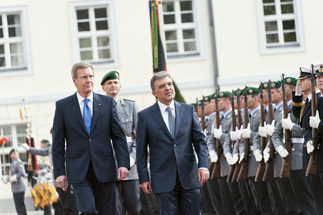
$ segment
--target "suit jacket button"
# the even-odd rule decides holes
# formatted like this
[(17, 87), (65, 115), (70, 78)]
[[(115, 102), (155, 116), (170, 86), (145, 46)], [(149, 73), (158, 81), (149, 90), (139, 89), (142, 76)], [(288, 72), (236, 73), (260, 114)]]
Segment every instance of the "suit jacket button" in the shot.
[(176, 144), (174, 144), (174, 148), (176, 148)]
[(91, 139), (89, 139), (89, 142), (91, 142)]

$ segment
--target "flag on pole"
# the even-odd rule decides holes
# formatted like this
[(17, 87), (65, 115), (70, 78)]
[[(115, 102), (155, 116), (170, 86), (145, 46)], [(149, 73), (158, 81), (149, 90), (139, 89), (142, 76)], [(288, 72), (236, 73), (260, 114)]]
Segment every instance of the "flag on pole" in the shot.
[[(151, 31), (152, 45), (153, 67), (153, 74), (154, 74), (160, 71), (167, 71), (166, 60), (165, 54), (161, 37), (160, 32), (160, 20), (159, 18), (160, 16), (158, 9), (158, 5), (162, 5), (162, 2), (157, 0), (149, 0), (150, 17)], [(175, 92), (175, 100), (181, 102), (185, 103), (185, 100), (181, 94), (179, 89), (176, 84), (174, 80), (173, 79), (173, 83)]]
[(160, 34), (160, 25), (159, 18), (158, 5), (161, 4), (161, 1), (151, 0), (149, 1), (150, 15), (151, 30), (152, 46), (153, 66), (153, 72), (155, 73), (161, 71), (167, 71), (166, 62), (163, 46)]

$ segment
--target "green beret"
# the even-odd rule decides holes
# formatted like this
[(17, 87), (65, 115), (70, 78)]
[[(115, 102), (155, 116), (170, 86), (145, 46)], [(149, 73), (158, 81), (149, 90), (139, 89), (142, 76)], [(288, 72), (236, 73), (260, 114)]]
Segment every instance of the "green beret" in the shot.
[(15, 148), (12, 148), (9, 153), (10, 156), (13, 152), (17, 152), (19, 151)]
[(106, 82), (104, 81), (115, 79), (120, 79), (120, 76), (118, 72), (116, 71), (112, 71), (108, 72), (102, 79), (101, 84), (102, 85)]
[(264, 89), (268, 89), (269, 82), (261, 82), (260, 86), (259, 84), (259, 90), (260, 88)]
[(297, 82), (297, 79), (293, 77), (285, 77), (284, 80), (285, 84), (287, 84), (291, 85), (296, 86)]
[(271, 82), (271, 89), (275, 89), (280, 88), (281, 84), (281, 81), (274, 81), (276, 82)]
[(232, 93), (228, 91), (222, 91), (217, 94), (218, 98), (225, 98), (232, 97)]
[(259, 93), (259, 89), (255, 87), (247, 87), (246, 91), (247, 89), (247, 95), (258, 95)]

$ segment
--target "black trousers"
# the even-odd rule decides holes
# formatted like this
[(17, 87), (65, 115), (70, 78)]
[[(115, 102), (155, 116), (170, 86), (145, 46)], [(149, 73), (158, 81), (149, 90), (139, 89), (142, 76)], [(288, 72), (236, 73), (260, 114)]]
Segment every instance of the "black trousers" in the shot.
[(157, 195), (153, 194), (147, 194), (142, 191), (142, 189), (140, 189), (140, 195), (141, 211), (140, 215), (158, 215), (160, 214), (159, 203)]
[(116, 201), (115, 194), (116, 188), (115, 183), (100, 183), (97, 179), (91, 161), (89, 167), (85, 180), (80, 183), (76, 184), (72, 184), (74, 189), (78, 209), (82, 214), (87, 215), (92, 215), (96, 214), (103, 215), (116, 215)]
[(27, 215), (26, 208), (24, 201), (24, 198), (25, 192), (20, 192), (18, 193), (13, 193), (13, 197), (15, 205), (16, 211), (18, 215)]
[(117, 182), (116, 187), (117, 185), (116, 194), (117, 210), (117, 214), (124, 214), (122, 209), (126, 210), (127, 214), (128, 215), (138, 215), (141, 210), (141, 205), (139, 200), (140, 198), (140, 189), (139, 182), (138, 178), (133, 180), (124, 180)]

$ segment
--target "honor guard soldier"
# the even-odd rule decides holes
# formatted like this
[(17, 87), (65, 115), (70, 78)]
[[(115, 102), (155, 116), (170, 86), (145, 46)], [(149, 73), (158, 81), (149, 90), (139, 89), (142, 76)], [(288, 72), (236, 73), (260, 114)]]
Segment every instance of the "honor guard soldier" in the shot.
[[(285, 119), (284, 116), (281, 121), (276, 123), (275, 129), (272, 136), (273, 143), (278, 154), (283, 160), (283, 164), (280, 170), (280, 177), (287, 178), (284, 180), (290, 180), (292, 185), (293, 191), (295, 194), (296, 202), (301, 211), (301, 214), (311, 215), (312, 214), (317, 214), (314, 201), (312, 188), (311, 188), (307, 178), (305, 176), (302, 166), (302, 158), (303, 144), (304, 140), (303, 135), (301, 128), (299, 124), (299, 119), (294, 116), (292, 112), (292, 92), (294, 92), (297, 81), (297, 79), (292, 77), (284, 77), (285, 88), (284, 86), (285, 93), (282, 91), (283, 95), (285, 94), (288, 111), (288, 115)], [(286, 139), (286, 130), (290, 132), (290, 148), (287, 148)], [(289, 167), (284, 166), (284, 159), (290, 159), (289, 163), (290, 163)], [(284, 174), (285, 171), (290, 171), (290, 176)], [(285, 168), (289, 168), (289, 170), (285, 170)]]
[(137, 106), (135, 102), (131, 100), (125, 99), (119, 96), (119, 93), (121, 89), (120, 76), (117, 71), (110, 71), (103, 77), (101, 82), (102, 88), (106, 93), (106, 95), (113, 97), (116, 102), (117, 113), (121, 124), (122, 129), (127, 139), (127, 144), (130, 157), (130, 168), (128, 177), (117, 183), (117, 185), (119, 192), (115, 192), (120, 196), (116, 198), (117, 202), (117, 210), (118, 214), (123, 214), (122, 207), (130, 214), (137, 214), (141, 211), (140, 198), (140, 190), (137, 170), (136, 161), (136, 145), (135, 138), (136, 134), (137, 114), (138, 110)]
[(25, 170), (25, 168), (22, 161), (19, 157), (19, 153), (14, 147), (9, 153), (10, 157), (12, 160), (12, 162), (10, 166), (10, 175), (9, 182), (11, 183), (11, 187), (13, 195), (16, 211), (18, 215), (27, 215), (26, 208), (24, 200), (25, 190), (26, 189), (23, 181), (23, 177), (27, 176)]
[[(312, 97), (311, 92), (311, 71), (309, 67), (300, 66), (299, 69), (299, 74), (298, 81), (297, 85), (293, 94), (292, 102), (293, 108), (292, 108), (294, 116), (300, 120), (300, 125), (302, 129), (303, 133), (304, 141), (303, 146), (303, 167), (304, 173), (306, 172), (310, 157), (309, 153), (313, 152), (314, 148), (312, 142), (312, 128), (310, 124), (309, 120), (312, 114), (311, 111), (311, 101)], [(323, 197), (322, 195), (323, 191), (322, 184), (317, 174), (309, 174), (308, 179), (313, 191), (313, 195), (317, 210), (318, 214), (323, 214)], [(319, 110), (321, 105), (321, 101), (319, 98), (317, 101), (317, 109)], [(317, 94), (316, 92), (317, 97), (320, 97), (321, 93)]]

